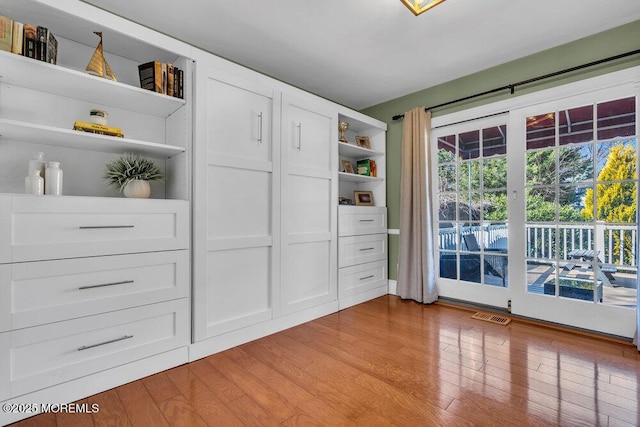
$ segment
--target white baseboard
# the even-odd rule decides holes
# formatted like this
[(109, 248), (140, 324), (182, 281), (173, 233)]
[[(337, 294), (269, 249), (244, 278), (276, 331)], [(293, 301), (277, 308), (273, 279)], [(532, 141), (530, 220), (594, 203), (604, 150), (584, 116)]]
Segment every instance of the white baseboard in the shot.
[(189, 361), (194, 361), (205, 357), (272, 334), (312, 320), (338, 311), (338, 302), (337, 300), (298, 312), (222, 334), (200, 341), (191, 344), (189, 348)]
[(393, 295), (397, 295), (397, 281), (395, 280), (389, 280), (388, 291), (389, 294)]

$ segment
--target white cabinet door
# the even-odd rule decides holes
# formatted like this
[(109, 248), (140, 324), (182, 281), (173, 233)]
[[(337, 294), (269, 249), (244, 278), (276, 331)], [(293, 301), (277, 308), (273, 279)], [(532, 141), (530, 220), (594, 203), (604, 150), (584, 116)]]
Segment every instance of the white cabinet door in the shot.
[(337, 138), (337, 114), (329, 107), (314, 99), (298, 99), (284, 94), (282, 100), (282, 209), (281, 220), (283, 233), (282, 240), (282, 281), (280, 291), (280, 313), (286, 314), (335, 300), (337, 293), (337, 267), (336, 214), (335, 203), (337, 191), (335, 142)]
[(199, 126), (197, 138), (195, 163), (196, 215), (194, 237), (195, 256), (194, 317), (194, 340), (198, 341), (271, 318), (272, 302), (271, 294), (275, 271), (273, 249), (279, 229), (276, 223), (278, 201), (274, 201), (279, 180), (273, 176), (279, 162), (279, 145), (274, 143), (275, 120), (279, 120), (279, 114), (275, 114), (273, 88), (207, 67), (198, 76), (198, 118), (204, 124)]

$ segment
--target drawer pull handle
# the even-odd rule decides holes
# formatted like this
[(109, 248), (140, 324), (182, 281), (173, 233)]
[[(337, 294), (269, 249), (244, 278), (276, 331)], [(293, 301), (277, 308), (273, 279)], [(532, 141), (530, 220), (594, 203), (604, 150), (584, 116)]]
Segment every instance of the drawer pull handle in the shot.
[(128, 281), (123, 281), (108, 283), (103, 284), (91, 285), (82, 286), (77, 289), (82, 290), (112, 286), (124, 284), (134, 283), (134, 281), (132, 280), (126, 280)]
[(80, 226), (79, 228), (80, 230), (93, 229), (110, 229), (129, 228), (133, 228), (136, 226), (132, 225), (113, 225), (109, 226)]
[(362, 277), (360, 278), (361, 282), (363, 280), (371, 279), (369, 278), (373, 278), (376, 276), (372, 275), (368, 275), (370, 276)]
[(358, 249), (361, 251), (366, 251), (373, 250), (376, 248), (372, 247), (368, 247), (370, 248), (364, 248)]
[(359, 220), (359, 222), (374, 222), (374, 220), (372, 219), (363, 219)]
[(125, 336), (100, 343), (86, 346), (84, 346), (80, 347), (76, 350), (81, 351), (93, 348), (100, 346), (125, 340), (133, 338), (133, 335), (125, 335)]

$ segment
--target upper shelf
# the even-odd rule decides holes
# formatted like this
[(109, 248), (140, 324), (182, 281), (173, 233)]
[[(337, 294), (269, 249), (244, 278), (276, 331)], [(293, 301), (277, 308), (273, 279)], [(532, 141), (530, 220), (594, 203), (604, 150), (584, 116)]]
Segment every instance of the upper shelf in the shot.
[(339, 142), (339, 155), (341, 156), (355, 158), (374, 158), (379, 157), (384, 155), (385, 153), (360, 147), (355, 145), (342, 142)]
[(168, 158), (184, 152), (185, 148), (176, 146), (96, 134), (12, 120), (0, 119), (0, 138), (33, 143), (85, 150), (120, 154), (131, 152), (155, 158)]
[(185, 105), (185, 100), (160, 94), (133, 86), (105, 79), (67, 68), (3, 51), (0, 51), (0, 61), (3, 65), (0, 69), (0, 80), (5, 83), (63, 96), (137, 112), (162, 117), (167, 117)]

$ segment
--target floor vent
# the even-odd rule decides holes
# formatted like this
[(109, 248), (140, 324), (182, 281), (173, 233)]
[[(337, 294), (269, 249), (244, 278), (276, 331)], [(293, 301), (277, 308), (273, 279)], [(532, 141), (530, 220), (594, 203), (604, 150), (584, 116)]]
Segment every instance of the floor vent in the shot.
[(512, 321), (509, 318), (493, 314), (476, 312), (472, 317), (472, 318), (502, 325), (507, 325)]

